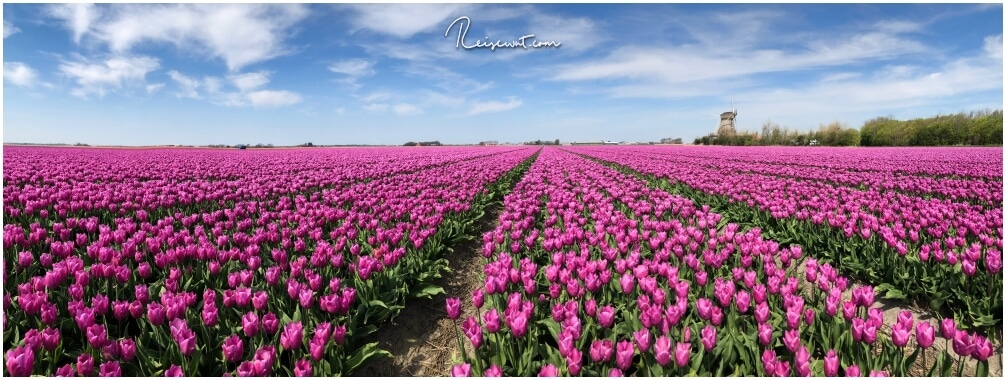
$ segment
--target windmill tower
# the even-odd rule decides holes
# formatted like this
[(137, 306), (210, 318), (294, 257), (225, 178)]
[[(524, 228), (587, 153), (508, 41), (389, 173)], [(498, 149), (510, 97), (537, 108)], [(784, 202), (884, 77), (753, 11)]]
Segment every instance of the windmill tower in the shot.
[(720, 119), (716, 134), (716, 135), (721, 136), (732, 136), (736, 135), (735, 119), (738, 114), (731, 100), (731, 111), (724, 112), (719, 115)]

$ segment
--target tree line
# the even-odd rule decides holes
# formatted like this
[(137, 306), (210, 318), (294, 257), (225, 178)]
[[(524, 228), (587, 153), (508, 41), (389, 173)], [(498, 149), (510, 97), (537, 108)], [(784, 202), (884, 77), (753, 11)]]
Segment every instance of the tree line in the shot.
[(963, 145), (1003, 145), (1003, 110), (991, 110), (945, 115), (901, 121), (890, 117), (879, 117), (867, 121), (861, 129), (861, 146), (940, 146)]
[(746, 146), (790, 145), (855, 146), (860, 143), (860, 134), (859, 130), (847, 126), (837, 121), (827, 125), (820, 125), (817, 130), (805, 131), (790, 129), (769, 120), (762, 124), (761, 132), (743, 131), (730, 135), (710, 135), (701, 137), (695, 140), (695, 145), (721, 145)]
[(742, 131), (729, 135), (718, 135), (712, 134), (695, 139), (694, 145), (722, 145), (745, 146), (772, 145), (868, 146), (942, 146), (965, 145), (1003, 145), (1003, 110), (989, 110), (913, 119), (902, 121), (889, 117), (880, 117), (869, 120), (858, 130), (836, 121), (827, 125), (820, 125), (817, 130), (805, 131), (790, 129), (769, 120), (763, 123), (760, 132)]

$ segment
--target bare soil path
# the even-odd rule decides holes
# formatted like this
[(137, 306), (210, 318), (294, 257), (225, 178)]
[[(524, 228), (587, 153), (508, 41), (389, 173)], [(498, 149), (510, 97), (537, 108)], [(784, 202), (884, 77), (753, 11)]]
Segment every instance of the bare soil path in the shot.
[(490, 231), (495, 227), (501, 207), (497, 206), (487, 210), (482, 219), (478, 221), (474, 240), (445, 255), (452, 270), (434, 283), (444, 288), (446, 293), (427, 299), (411, 299), (406, 301), (406, 306), (398, 316), (381, 327), (371, 337), (370, 341), (378, 341), (379, 348), (389, 351), (393, 357), (375, 360), (359, 370), (354, 376), (449, 376), (454, 359), (461, 357), (457, 344), (461, 320), (453, 321), (448, 318), (446, 311), (446, 298), (457, 297), (462, 301), (462, 315), (473, 315), (476, 311), (471, 299), (472, 292), (482, 285), (483, 259), (481, 255), (481, 236), (483, 231)]

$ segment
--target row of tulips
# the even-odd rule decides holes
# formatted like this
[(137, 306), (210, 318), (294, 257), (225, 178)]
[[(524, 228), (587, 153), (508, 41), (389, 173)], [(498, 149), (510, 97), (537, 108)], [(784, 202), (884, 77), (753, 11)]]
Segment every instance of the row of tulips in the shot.
[[(689, 375), (712, 376), (905, 375), (915, 365), (931, 374), (952, 375), (952, 359), (969, 357), (979, 361), (978, 374), (985, 372), (994, 346), (983, 336), (958, 329), (951, 318), (942, 323), (939, 332), (955, 341), (953, 352), (939, 351), (937, 363), (915, 363), (925, 349), (935, 350), (936, 328), (927, 322), (916, 322), (911, 313), (903, 313), (895, 326), (885, 326), (882, 311), (874, 306), (875, 291), (869, 286), (855, 287), (830, 264), (808, 259), (804, 276), (796, 273), (804, 254), (799, 245), (786, 247), (762, 237), (758, 229), (741, 231), (737, 224), (726, 223), (706, 206), (697, 207), (691, 200), (649, 187), (645, 181), (559, 149), (545, 148), (524, 178), (506, 198), (497, 228), (483, 235), (484, 285), (470, 295), (477, 314), (462, 316), (460, 299), (447, 299), (447, 315), (457, 323), (463, 361), (452, 368), (453, 376), (552, 376)], [(895, 331), (890, 338), (879, 331)]]
[[(616, 165), (621, 169), (647, 178), (655, 186), (712, 206), (730, 219), (765, 229), (766, 236), (784, 243), (797, 243), (856, 278), (876, 285), (887, 298), (906, 299), (929, 305), (933, 310), (956, 319), (964, 326), (1001, 338), (1002, 314), (1002, 205), (983, 206), (925, 196), (911, 196), (873, 187), (864, 189), (836, 185), (814, 179), (827, 173), (798, 177), (767, 175), (760, 172), (772, 172), (771, 166), (763, 163), (715, 165), (717, 151), (682, 147), (655, 148), (578, 148), (573, 151)], [(759, 156), (763, 162), (795, 148), (738, 148), (737, 152)], [(978, 155), (988, 161), (1001, 161), (1001, 151), (982, 149), (950, 150), (964, 157)], [(959, 168), (958, 176), (994, 182), (979, 171), (972, 176), (965, 166), (951, 165)], [(807, 164), (821, 162), (815, 150), (802, 149)], [(875, 161), (883, 161), (886, 151), (867, 151), (876, 154)], [(845, 161), (854, 174), (857, 161)], [(877, 172), (863, 171), (862, 177), (874, 176)], [(905, 155), (925, 152), (906, 150)]]
[[(150, 220), (135, 212), (104, 222), (107, 216), (45, 217), (35, 214), (23, 225), (5, 215), (4, 251), (4, 317), (5, 375), (158, 376), (162, 375), (321, 376), (348, 374), (374, 356), (387, 354), (363, 339), (402, 307), (405, 298), (429, 296), (444, 291), (427, 283), (447, 266), (441, 255), (455, 240), (465, 237), (486, 207), (517, 179), (533, 159), (534, 149), (440, 150), (443, 156), (463, 159), (436, 158), (435, 150), (394, 151), (401, 168), (382, 168), (386, 175), (346, 183), (343, 187), (303, 187), (305, 183), (323, 183), (322, 176), (351, 178), (334, 170), (352, 171), (342, 150), (299, 150), (314, 162), (336, 162), (330, 174), (320, 170), (286, 186), (297, 191), (265, 193), (206, 211), (194, 205), (163, 211), (164, 217)], [(167, 167), (170, 172), (144, 175), (174, 178), (181, 184), (199, 175), (199, 166)], [(101, 165), (111, 171), (138, 173), (133, 163), (111, 153)], [(263, 167), (272, 167), (292, 159), (274, 152), (252, 152)], [(182, 162), (201, 162), (200, 154), (222, 154), (214, 151), (175, 151)], [(35, 165), (59, 168), (61, 156), (55, 151)], [(359, 149), (361, 161), (376, 155)]]
[[(4, 157), (5, 174), (10, 173), (4, 180), (4, 215), (21, 221), (39, 217), (46, 219), (51, 215), (63, 218), (109, 214), (111, 218), (138, 213), (140, 219), (161, 219), (163, 209), (182, 209), (206, 211), (237, 202), (300, 194), (321, 189), (339, 189), (356, 183), (494, 155), (494, 150), (441, 149), (410, 151), (392, 148), (348, 149), (313, 151), (290, 149), (250, 151), (187, 149), (109, 150), (96, 149), (9, 147)], [(44, 165), (54, 160), (59, 165)]]

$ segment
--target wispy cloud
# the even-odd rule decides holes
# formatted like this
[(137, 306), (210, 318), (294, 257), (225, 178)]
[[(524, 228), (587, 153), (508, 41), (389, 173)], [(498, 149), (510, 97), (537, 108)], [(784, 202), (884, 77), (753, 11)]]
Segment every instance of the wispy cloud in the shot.
[(72, 34), (75, 43), (80, 43), (82, 37), (87, 33), (91, 31), (91, 25), (101, 16), (101, 10), (93, 4), (79, 3), (73, 4), (59, 4), (50, 6), (48, 12), (51, 17), (57, 18), (63, 21), (64, 25)]
[(462, 4), (361, 4), (348, 6), (356, 13), (356, 17), (352, 18), (351, 22), (355, 30), (365, 30), (404, 39), (411, 37), (419, 33), (442, 33), (442, 28), (446, 27), (444, 21), (451, 17), (456, 17), (465, 12), (473, 10), (473, 6)]
[(201, 83), (197, 79), (190, 78), (174, 70), (168, 72), (169, 77), (179, 86), (179, 92), (175, 94), (180, 97), (184, 97), (196, 99), (200, 98), (197, 90)]
[(338, 61), (329, 65), (328, 69), (333, 72), (338, 74), (342, 74), (347, 76), (356, 78), (374, 75), (375, 71), (373, 68), (374, 63), (370, 61), (362, 59), (349, 59), (347, 60)]
[[(711, 87), (697, 84), (709, 84), (766, 73), (787, 72), (840, 66), (858, 62), (883, 60), (903, 55), (925, 52), (928, 48), (921, 43), (895, 34), (871, 31), (852, 35), (842, 39), (817, 39), (804, 42), (800, 49), (736, 49), (720, 52), (702, 45), (687, 45), (659, 48), (631, 46), (616, 50), (604, 58), (565, 65), (555, 68), (553, 79), (560, 81), (602, 81), (621, 80), (610, 89), (618, 89), (623, 94), (632, 94), (645, 97), (674, 97), (689, 94), (680, 92), (681, 85), (689, 83), (697, 87)], [(731, 87), (721, 88), (721, 91), (730, 91)]]
[(425, 112), (419, 107), (415, 105), (407, 103), (398, 103), (392, 107), (392, 111), (397, 115), (402, 116), (411, 116), (420, 115)]
[(192, 78), (173, 70), (167, 74), (178, 85), (179, 91), (175, 94), (180, 98), (186, 98), (201, 99), (205, 97), (198, 91), (201, 87), (206, 98), (211, 102), (218, 105), (233, 107), (239, 107), (250, 106), (258, 108), (269, 108), (287, 106), (303, 102), (303, 97), (298, 93), (285, 90), (277, 90), (259, 89), (270, 82), (270, 72), (264, 71), (228, 75), (225, 81), (217, 77), (206, 77), (201, 80)]
[(291, 33), (293, 26), (308, 15), (307, 7), (300, 5), (266, 5), (250, 4), (232, 5), (190, 4), (152, 5), (112, 5), (100, 8), (92, 5), (75, 4), (54, 6), (50, 12), (52, 16), (63, 20), (66, 27), (72, 32), (74, 41), (80, 43), (85, 36), (105, 45), (114, 53), (125, 54), (144, 43), (164, 43), (173, 45), (180, 49), (224, 60), (230, 71), (236, 71), (247, 65), (274, 58), (293, 51), (283, 43)]
[(487, 113), (492, 113), (508, 111), (519, 107), (523, 104), (522, 100), (516, 97), (511, 97), (505, 102), (497, 101), (473, 102), (470, 107), (467, 116), (472, 116)]
[(17, 33), (20, 32), (20, 29), (16, 27), (12, 24), (5, 20), (3, 22), (3, 38), (5, 39), (12, 35)]
[(145, 76), (160, 67), (159, 61), (155, 58), (144, 56), (114, 56), (94, 63), (81, 57), (74, 61), (64, 61), (59, 66), (59, 71), (64, 75), (71, 77), (77, 83), (78, 87), (72, 90), (71, 94), (81, 97), (87, 97), (93, 94), (102, 97), (111, 92), (127, 91), (133, 87), (146, 88)]
[(303, 100), (300, 95), (296, 93), (284, 90), (275, 91), (271, 90), (263, 90), (261, 91), (255, 91), (247, 94), (251, 105), (254, 107), (262, 107), (266, 108), (286, 106), (299, 103)]
[(21, 62), (4, 62), (3, 73), (4, 81), (23, 87), (33, 87), (37, 79), (37, 72), (27, 65)]

